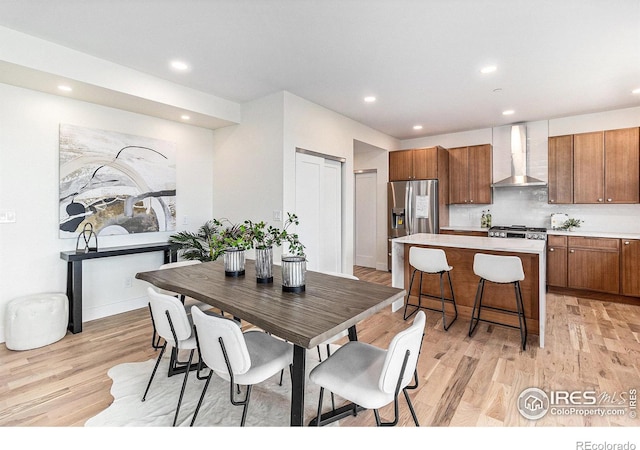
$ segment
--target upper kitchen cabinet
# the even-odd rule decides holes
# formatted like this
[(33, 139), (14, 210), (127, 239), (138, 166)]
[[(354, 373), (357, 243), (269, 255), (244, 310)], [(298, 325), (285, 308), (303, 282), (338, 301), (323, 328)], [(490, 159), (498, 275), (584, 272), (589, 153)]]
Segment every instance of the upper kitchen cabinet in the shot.
[(548, 202), (551, 204), (569, 204), (573, 203), (573, 135), (549, 137), (548, 144)]
[(640, 194), (639, 179), (640, 175), (639, 128), (634, 128), (623, 129), (577, 134), (573, 136), (573, 202), (588, 204), (619, 203), (638, 203)]
[(441, 152), (446, 150), (440, 147), (427, 148), (395, 151), (389, 152), (389, 181), (400, 181), (424, 179), (435, 179), (439, 178), (439, 174), (438, 169)]
[(492, 148), (490, 144), (473, 146), (454, 148), (449, 149), (449, 204), (492, 204)]
[(639, 147), (640, 143), (639, 128), (631, 128), (605, 131), (604, 136), (605, 160), (605, 198), (607, 203), (640, 203), (640, 154)]

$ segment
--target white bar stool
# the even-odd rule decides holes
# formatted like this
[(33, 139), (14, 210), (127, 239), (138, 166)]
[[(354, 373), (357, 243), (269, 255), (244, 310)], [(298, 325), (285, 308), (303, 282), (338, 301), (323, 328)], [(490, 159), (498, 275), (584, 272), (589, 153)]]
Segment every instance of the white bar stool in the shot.
[[(411, 247), (409, 253), (409, 259), (410, 265), (414, 267), (406, 300), (404, 312), (404, 318), (405, 320), (421, 309), (425, 309), (440, 312), (442, 312), (443, 324), (445, 332), (455, 321), (458, 315), (450, 273), (453, 268), (448, 264), (445, 252), (440, 249), (435, 249), (415, 247)], [(422, 292), (422, 281), (424, 273), (429, 274), (438, 274), (440, 278), (440, 297)], [(418, 305), (409, 302), (410, 297), (415, 275), (419, 270), (420, 274), (420, 282), (418, 300)], [(441, 299), (442, 305), (442, 310), (436, 309), (430, 307), (422, 306), (421, 301), (422, 296)], [(447, 325), (445, 311), (445, 302), (452, 303), (454, 311), (454, 317)], [(444, 292), (443, 277), (446, 272), (447, 275), (451, 294), (451, 298), (445, 298)], [(411, 314), (407, 315), (407, 309), (410, 305), (416, 308)]]
[[(474, 273), (480, 277), (472, 314), (469, 330), (469, 336), (471, 337), (479, 321), (519, 329), (521, 336), (522, 350), (526, 349), (527, 328), (524, 311), (520, 282), (525, 278), (521, 259), (516, 256), (503, 256), (484, 254), (479, 253), (474, 255), (474, 263), (473, 267)], [(514, 284), (516, 304), (517, 311), (497, 307), (483, 306), (482, 301), (484, 290), (485, 281), (501, 284)], [(517, 315), (519, 322), (519, 326), (502, 323), (480, 318), (481, 310), (484, 309), (496, 311), (503, 313)]]

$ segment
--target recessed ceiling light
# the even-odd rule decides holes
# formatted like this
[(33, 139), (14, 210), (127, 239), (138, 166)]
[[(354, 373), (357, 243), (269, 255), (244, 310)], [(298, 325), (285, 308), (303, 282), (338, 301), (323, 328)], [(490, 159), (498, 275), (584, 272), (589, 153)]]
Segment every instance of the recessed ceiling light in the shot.
[(190, 116), (185, 114), (183, 114), (182, 116), (181, 114), (181, 119), (185, 120), (189, 120), (190, 118)]
[(632, 90), (632, 93), (635, 94), (640, 94), (640, 88), (639, 88)]
[(73, 89), (69, 86), (65, 85), (59, 85), (58, 88), (59, 90), (67, 92), (71, 92), (72, 90)]
[(185, 63), (181, 61), (176, 60), (171, 62), (171, 67), (175, 69), (175, 70), (184, 71), (188, 70), (189, 68), (189, 66)]
[(414, 125), (413, 128), (415, 130), (419, 130), (423, 129), (423, 126), (421, 125)]
[(497, 68), (496, 66), (485, 66), (487, 67), (483, 67), (480, 71), (481, 73), (486, 74), (494, 72), (498, 69)]
[(510, 115), (514, 114), (515, 111), (513, 110), (506, 110), (501, 113), (504, 115)]
[(376, 101), (376, 97), (374, 96), (368, 96), (364, 98), (364, 101), (367, 103), (372, 103)]

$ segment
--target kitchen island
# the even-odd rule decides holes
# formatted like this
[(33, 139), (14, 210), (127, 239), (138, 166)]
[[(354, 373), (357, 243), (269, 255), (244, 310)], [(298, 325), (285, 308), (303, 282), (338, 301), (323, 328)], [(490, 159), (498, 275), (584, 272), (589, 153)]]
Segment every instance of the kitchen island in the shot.
[[(416, 234), (398, 238), (392, 240), (392, 286), (402, 288), (408, 291), (411, 273), (413, 269), (409, 264), (409, 250), (412, 246), (443, 249), (446, 253), (449, 265), (453, 267), (451, 275), (459, 316), (457, 326), (463, 325), (468, 327), (479, 278), (473, 271), (473, 258), (476, 252), (506, 256), (517, 256), (521, 258), (526, 279), (521, 284), (526, 319), (529, 333), (539, 335), (539, 347), (544, 348), (544, 339), (546, 312), (546, 241), (522, 239), (501, 239), (485, 237), (436, 234)], [(513, 286), (488, 283), (485, 287), (483, 304), (514, 309), (515, 305)], [(423, 284), (423, 292), (440, 297), (439, 277), (426, 275)], [(431, 307), (440, 308), (440, 301), (423, 297), (422, 303)], [(417, 304), (418, 283), (414, 283), (411, 302)], [(404, 302), (396, 302), (392, 305), (394, 312), (404, 307)], [(518, 320), (500, 315), (500, 321)], [(483, 316), (491, 318), (491, 313), (483, 311)], [(450, 296), (447, 288), (444, 296)]]

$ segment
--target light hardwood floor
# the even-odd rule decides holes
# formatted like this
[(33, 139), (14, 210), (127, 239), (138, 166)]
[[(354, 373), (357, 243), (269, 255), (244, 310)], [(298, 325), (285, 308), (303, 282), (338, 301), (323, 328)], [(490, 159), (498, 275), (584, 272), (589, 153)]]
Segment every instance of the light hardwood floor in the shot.
[[(418, 369), (420, 380), (419, 389), (410, 392), (421, 425), (434, 427), (513, 426), (639, 426), (640, 419), (630, 417), (628, 408), (623, 416), (547, 415), (540, 420), (530, 421), (522, 417), (517, 410), (517, 398), (525, 388), (536, 387), (546, 391), (593, 391), (620, 399), (621, 394), (640, 387), (640, 305), (627, 305), (552, 294), (547, 295), (547, 341), (544, 349), (538, 348), (536, 336), (530, 336), (526, 352), (519, 349), (519, 331), (481, 323), (472, 338), (467, 337), (468, 321), (458, 319), (447, 332), (443, 331), (440, 314), (427, 310), (427, 324)], [(145, 361), (157, 355), (150, 346), (151, 326), (147, 309), (134, 311), (85, 323), (81, 334), (69, 334), (59, 342), (39, 349), (20, 352), (10, 351), (0, 343), (0, 426), (82, 426), (86, 420), (107, 407), (113, 401), (110, 393), (111, 381), (106, 374), (110, 367), (125, 362)], [(394, 334), (408, 325), (402, 318), (402, 313), (385, 310), (365, 321), (358, 327), (358, 339), (385, 348)], [(356, 266), (354, 272), (360, 279), (390, 285), (390, 274)], [(341, 421), (341, 426), (360, 427), (375, 425), (372, 411), (365, 411)], [(400, 399), (400, 426), (414, 426), (403, 398)], [(384, 421), (393, 418), (392, 407), (380, 411)]]

